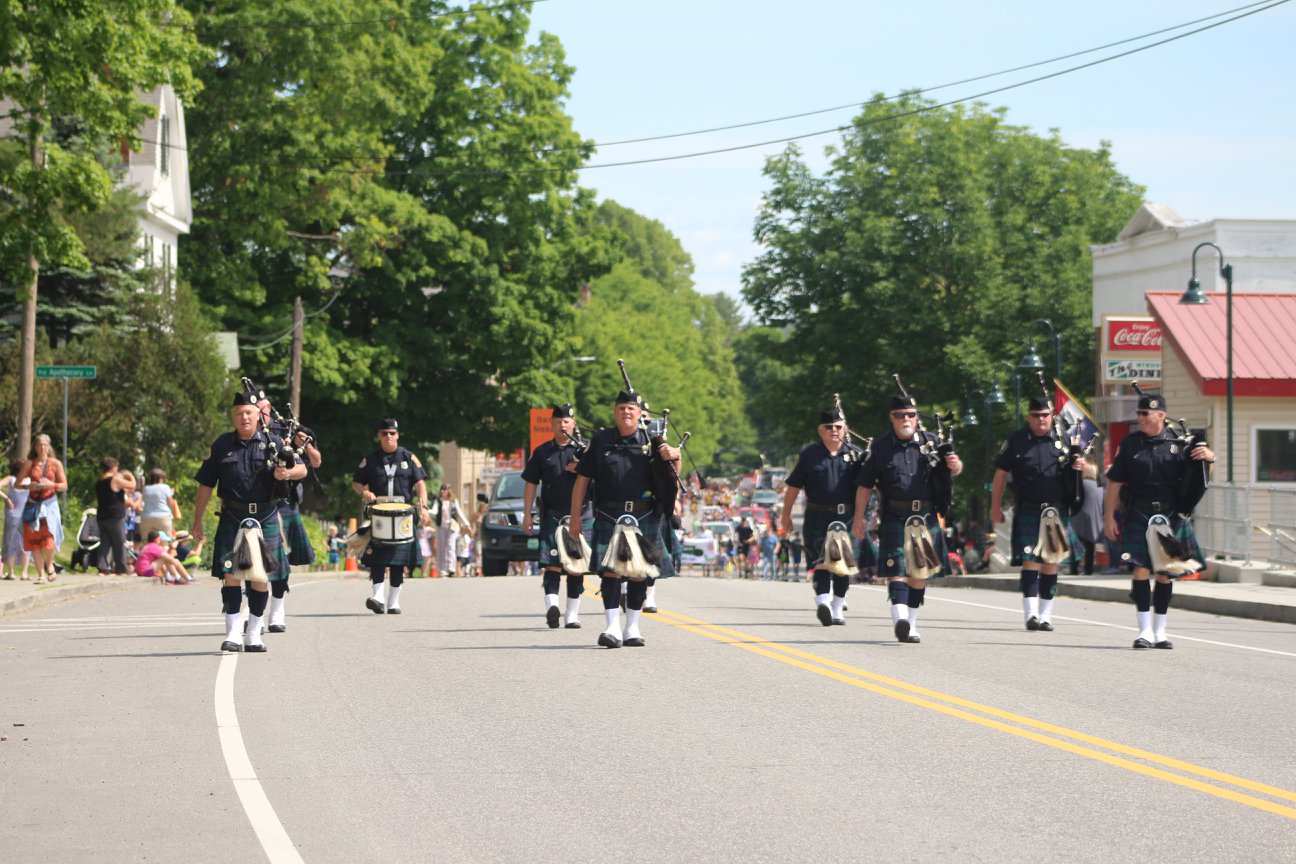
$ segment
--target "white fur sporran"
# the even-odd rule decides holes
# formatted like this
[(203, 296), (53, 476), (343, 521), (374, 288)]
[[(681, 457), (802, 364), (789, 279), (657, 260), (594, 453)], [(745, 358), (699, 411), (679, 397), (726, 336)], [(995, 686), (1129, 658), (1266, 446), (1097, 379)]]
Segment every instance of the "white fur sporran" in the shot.
[(260, 521), (248, 518), (243, 520), (237, 533), (229, 556), (225, 559), (227, 575), (236, 576), (242, 580), (257, 583), (265, 583), (269, 581), (269, 551), (265, 543)]
[(854, 552), (854, 545), (846, 525), (840, 521), (834, 521), (828, 526), (824, 541), (823, 554), (820, 564), (822, 568), (835, 575), (846, 576), (854, 575), (858, 570)]
[(1192, 558), (1187, 548), (1176, 539), (1167, 516), (1159, 514), (1150, 518), (1145, 536), (1152, 572), (1172, 576), (1181, 576), (1201, 571), (1202, 563)]
[(592, 551), (583, 534), (577, 540), (573, 540), (569, 532), (569, 528), (571, 520), (570, 516), (565, 516), (560, 521), (555, 531), (554, 541), (563, 571), (569, 575), (580, 576), (590, 572), (590, 559), (592, 555)]
[(627, 514), (619, 517), (614, 531), (601, 563), (601, 569), (634, 581), (642, 581), (659, 575), (658, 568), (650, 562), (645, 552), (646, 541), (637, 521), (633, 516)]
[(904, 547), (906, 576), (915, 579), (927, 579), (942, 571), (941, 561), (934, 547), (930, 532), (923, 516), (910, 516), (904, 525)]
[(1068, 539), (1068, 531), (1061, 519), (1058, 509), (1050, 506), (1043, 509), (1040, 514), (1038, 534), (1034, 554), (1042, 563), (1058, 564), (1067, 560), (1071, 554), (1071, 546)]

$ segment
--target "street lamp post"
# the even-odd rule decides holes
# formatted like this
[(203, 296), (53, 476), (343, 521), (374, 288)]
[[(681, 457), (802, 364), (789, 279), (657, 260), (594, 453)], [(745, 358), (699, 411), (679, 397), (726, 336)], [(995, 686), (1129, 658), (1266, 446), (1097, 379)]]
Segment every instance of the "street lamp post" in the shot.
[[(1048, 329), (1050, 342), (1053, 348), (1055, 359), (1055, 376), (1059, 381), (1061, 377), (1061, 360), (1060, 339), (1051, 320), (1044, 318), (1032, 320), (1029, 326), (1042, 324)], [(1044, 365), (1032, 343), (1019, 365), (1023, 368), (1027, 368), (1035, 370), (1042, 370)]]
[(1196, 275), (1196, 259), (1198, 251), (1208, 246), (1215, 250), (1219, 258), (1219, 273), (1226, 281), (1226, 377), (1227, 399), (1227, 483), (1233, 483), (1234, 395), (1232, 303), (1233, 285), (1233, 270), (1231, 264), (1226, 263), (1223, 251), (1214, 243), (1208, 241), (1199, 244), (1194, 248), (1191, 258), (1192, 272), (1187, 289), (1178, 303), (1188, 305), (1203, 305), (1209, 303), (1209, 299), (1202, 290)]

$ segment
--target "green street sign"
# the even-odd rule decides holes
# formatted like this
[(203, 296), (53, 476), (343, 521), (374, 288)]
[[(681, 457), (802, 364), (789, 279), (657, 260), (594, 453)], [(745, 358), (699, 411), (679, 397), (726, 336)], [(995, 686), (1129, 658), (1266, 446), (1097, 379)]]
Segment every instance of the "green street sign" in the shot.
[(58, 379), (96, 379), (97, 366), (59, 366), (53, 365), (51, 366), (37, 366), (35, 370), (37, 378)]

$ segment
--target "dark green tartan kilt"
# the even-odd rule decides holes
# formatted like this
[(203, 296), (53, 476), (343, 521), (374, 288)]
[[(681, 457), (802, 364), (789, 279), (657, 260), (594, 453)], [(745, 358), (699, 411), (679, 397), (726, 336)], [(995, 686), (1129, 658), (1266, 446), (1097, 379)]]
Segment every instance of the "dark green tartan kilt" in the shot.
[(284, 539), (288, 547), (288, 560), (291, 565), (312, 565), (316, 559), (315, 552), (305, 529), (303, 521), (297, 506), (281, 499), (278, 510), (283, 528)]
[[(885, 509), (881, 512), (878, 534), (878, 575), (885, 578), (905, 577), (904, 533), (904, 525), (909, 516), (900, 516), (889, 513)], [(932, 540), (933, 547), (942, 565), (942, 575), (947, 575), (949, 571), (948, 557), (944, 534), (934, 511), (912, 514), (923, 516)]]
[(394, 545), (381, 544), (371, 541), (359, 562), (362, 567), (372, 570), (376, 568), (397, 567), (413, 568), (422, 566), (423, 560), (417, 539)]
[[(842, 522), (849, 532), (855, 514), (852, 508), (841, 514), (813, 511), (807, 508), (803, 516), (802, 533), (805, 550), (807, 570), (812, 571), (823, 562), (825, 537), (832, 522)], [(858, 565), (862, 567), (867, 566), (859, 556), (859, 544), (852, 539)]]
[[(277, 510), (269, 512), (264, 520), (259, 519), (266, 546), (270, 552), (271, 560), (266, 564), (270, 581), (279, 581), (289, 578), (290, 568), (282, 540), (281, 525)], [(233, 566), (226, 566), (226, 559), (232, 559), (231, 553), (243, 519), (221, 512), (213, 545), (213, 561), (212, 577), (222, 578), (233, 573)], [(257, 518), (252, 515), (245, 518)]]
[[(1151, 562), (1147, 544), (1146, 532), (1151, 516), (1157, 514), (1146, 514), (1134, 509), (1126, 511), (1121, 530), (1120, 546), (1121, 550), (1121, 566), (1151, 568)], [(1205, 570), (1205, 559), (1196, 539), (1191, 521), (1176, 513), (1166, 515), (1169, 520), (1171, 529), (1177, 540), (1187, 545), (1192, 552), (1193, 558), (1204, 565), (1197, 573)], [(1172, 578), (1181, 578), (1184, 573)]]
[[(540, 567), (553, 567), (561, 569), (561, 562), (555, 538), (561, 519), (570, 514), (544, 511), (541, 518), (540, 533)], [(592, 516), (582, 521), (582, 533), (593, 549), (593, 534), (594, 520)], [(591, 562), (591, 568), (597, 567), (597, 559)]]
[[(1037, 545), (1041, 511), (1038, 507), (1024, 507), (1020, 505), (1014, 509), (1011, 531), (1011, 565), (1018, 568), (1025, 562), (1040, 562), (1039, 557), (1032, 552)], [(1058, 507), (1059, 516), (1067, 531), (1068, 542), (1072, 551), (1070, 556), (1057, 566), (1063, 566), (1072, 560), (1083, 560), (1083, 547), (1071, 524), (1071, 517), (1067, 507)], [(1026, 553), (1027, 546), (1032, 550), (1031, 554)]]
[[(668, 578), (675, 575), (672, 557), (666, 549), (661, 530), (663, 521), (656, 511), (651, 511), (637, 518), (640, 530), (649, 543), (656, 544), (663, 552), (661, 559), (655, 562), (659, 572), (658, 578)], [(616, 520), (621, 514), (612, 515), (596, 509), (593, 522), (593, 533), (591, 569), (600, 575), (604, 575), (600, 566), (616, 527)]]

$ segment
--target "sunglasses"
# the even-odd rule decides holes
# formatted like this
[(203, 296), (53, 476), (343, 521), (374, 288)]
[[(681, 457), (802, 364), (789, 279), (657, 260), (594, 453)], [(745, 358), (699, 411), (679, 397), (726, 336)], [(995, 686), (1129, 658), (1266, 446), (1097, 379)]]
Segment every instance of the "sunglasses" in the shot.
[(841, 430), (845, 428), (844, 424), (821, 424), (821, 428), (832, 430)]
[(1030, 412), (1029, 416), (1033, 418), (1047, 418), (1051, 416), (1050, 412), (1045, 411), (1043, 412)]
[(1137, 416), (1148, 416), (1154, 413), (1162, 413), (1145, 410), (1140, 409), (1135, 412)]
[(395, 430), (383, 430), (379, 432), (379, 435), (384, 437), (393, 436), (397, 436), (398, 432)]
[(898, 419), (912, 419), (918, 417), (918, 412), (914, 411), (908, 411), (904, 412), (891, 412), (891, 417)]

